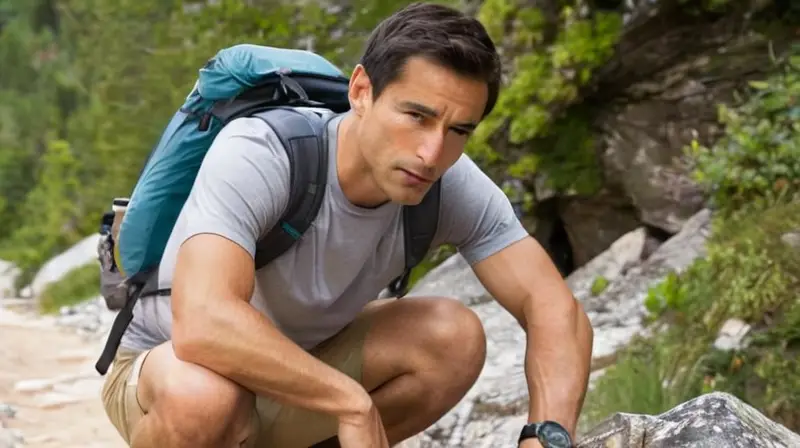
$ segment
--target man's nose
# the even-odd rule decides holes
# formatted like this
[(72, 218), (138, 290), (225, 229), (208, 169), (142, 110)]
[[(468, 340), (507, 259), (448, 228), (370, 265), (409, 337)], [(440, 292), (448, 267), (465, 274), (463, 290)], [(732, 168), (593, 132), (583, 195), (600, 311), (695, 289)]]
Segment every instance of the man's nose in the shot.
[(430, 133), (429, 133), (418, 148), (417, 153), (418, 157), (423, 161), (426, 167), (435, 167), (444, 149), (444, 136), (435, 131)]

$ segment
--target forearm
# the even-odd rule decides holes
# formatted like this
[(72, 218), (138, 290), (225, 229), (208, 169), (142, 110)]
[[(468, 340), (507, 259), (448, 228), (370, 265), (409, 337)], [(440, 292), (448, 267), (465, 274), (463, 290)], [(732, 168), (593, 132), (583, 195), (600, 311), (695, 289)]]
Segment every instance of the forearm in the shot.
[(545, 308), (534, 309), (533, 302), (526, 307), (524, 324), (527, 334), (527, 343), (525, 369), (530, 396), (529, 422), (552, 420), (559, 422), (574, 436), (578, 418), (583, 402), (587, 386), (591, 360), (592, 342), (592, 332), (591, 325), (580, 305), (574, 300), (554, 301), (547, 304)]
[(354, 380), (312, 356), (286, 337), (266, 318), (246, 302), (233, 299), (216, 302), (213, 310), (196, 309), (184, 317), (176, 317), (173, 329), (173, 338), (176, 354), (182, 360), (203, 366), (238, 383), (258, 395), (272, 397), (282, 402), (311, 410), (337, 415), (360, 411), (360, 400), (368, 397), (363, 388)]

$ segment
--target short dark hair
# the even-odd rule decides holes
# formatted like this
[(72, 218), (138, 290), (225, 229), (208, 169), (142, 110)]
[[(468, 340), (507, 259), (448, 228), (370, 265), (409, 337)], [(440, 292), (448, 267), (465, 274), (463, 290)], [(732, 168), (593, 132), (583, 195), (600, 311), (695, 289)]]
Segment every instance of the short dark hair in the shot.
[(413, 3), (382, 21), (371, 33), (360, 61), (370, 79), (373, 90), (373, 98), (377, 99), (385, 88), (399, 77), (408, 59), (417, 56), (422, 56), (462, 75), (486, 82), (488, 86), (488, 100), (484, 113), (484, 117), (490, 113), (497, 100), (501, 76), (501, 63), (494, 43), (483, 26), (478, 20), (450, 7), (431, 3)]

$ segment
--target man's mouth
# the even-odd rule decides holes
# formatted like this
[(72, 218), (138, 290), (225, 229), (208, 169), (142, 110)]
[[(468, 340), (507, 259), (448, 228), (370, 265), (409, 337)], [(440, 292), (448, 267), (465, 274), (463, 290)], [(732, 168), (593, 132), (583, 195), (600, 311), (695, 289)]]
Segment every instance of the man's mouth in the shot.
[(417, 182), (422, 183), (431, 183), (431, 180), (412, 171), (407, 170), (401, 168), (400, 170), (406, 174), (409, 177)]

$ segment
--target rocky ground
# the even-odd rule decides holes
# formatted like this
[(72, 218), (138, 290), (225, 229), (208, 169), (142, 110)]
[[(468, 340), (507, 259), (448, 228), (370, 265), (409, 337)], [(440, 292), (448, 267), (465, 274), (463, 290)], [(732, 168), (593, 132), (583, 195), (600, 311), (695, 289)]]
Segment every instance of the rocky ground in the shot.
[(61, 316), (38, 316), (26, 305), (20, 305), (20, 301), (4, 300), (0, 309), (0, 332), (2, 343), (0, 347), (0, 420), (7, 430), (0, 429), (0, 448), (8, 448), (16, 446), (50, 448), (90, 447), (117, 448), (125, 445), (105, 416), (99, 396), (103, 379), (94, 369), (94, 363), (104, 341), (104, 330), (108, 328), (112, 315), (101, 308), (97, 302), (89, 303), (77, 308), (63, 310)]

